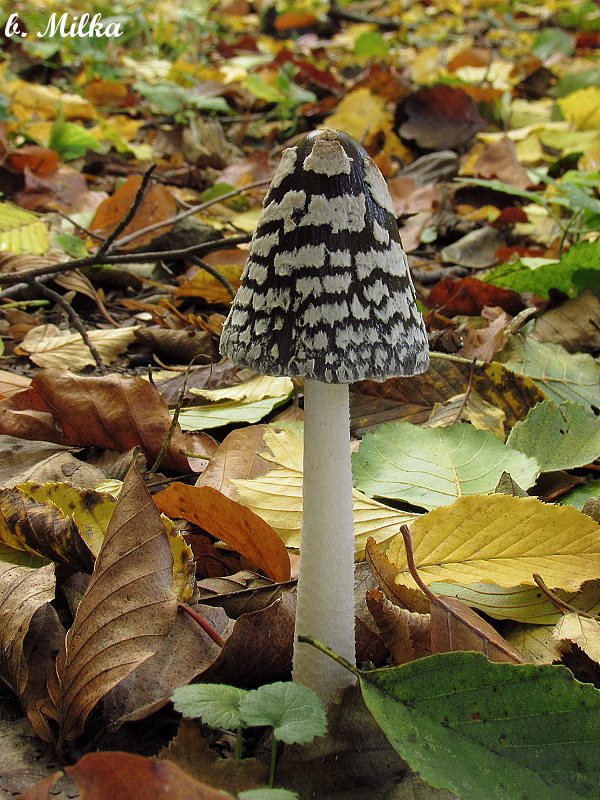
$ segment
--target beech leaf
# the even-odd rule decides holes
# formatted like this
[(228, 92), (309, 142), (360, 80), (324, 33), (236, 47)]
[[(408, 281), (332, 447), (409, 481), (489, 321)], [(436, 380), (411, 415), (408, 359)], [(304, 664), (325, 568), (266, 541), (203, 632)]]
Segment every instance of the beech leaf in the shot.
[[(540, 573), (549, 587), (576, 591), (584, 581), (595, 579), (600, 573), (600, 527), (593, 519), (568, 506), (551, 506), (533, 498), (521, 498), (500, 494), (461, 497), (450, 506), (439, 508), (417, 519), (410, 528), (416, 565), (421, 578), (429, 586), (437, 582), (452, 582), (465, 585), (481, 582), (507, 587), (534, 585), (532, 573)], [(403, 537), (399, 534), (385, 546), (385, 556), (397, 569), (396, 582), (409, 587), (415, 586), (407, 568)]]
[(133, 466), (127, 475), (86, 592), (78, 606), (74, 621), (56, 663), (56, 670), (49, 676), (49, 689), (61, 731), (61, 741), (73, 739), (80, 734), (90, 713), (98, 701), (114, 686), (154, 653), (173, 626), (177, 610), (177, 598), (173, 588), (173, 559), (162, 520), (140, 476)]
[(559, 797), (563, 800), (595, 800), (600, 776), (597, 755), (600, 744), (600, 730), (597, 721), (600, 710), (600, 692), (591, 685), (577, 682), (569, 670), (561, 666), (536, 666), (492, 663), (479, 653), (456, 652), (433, 655), (398, 667), (358, 672), (361, 688), (366, 704), (395, 749), (422, 778), (433, 786), (450, 790), (464, 800), (502, 800), (524, 796), (525, 787), (528, 800), (546, 800), (550, 797)]
[(367, 433), (362, 440), (358, 453), (353, 455), (353, 473), (357, 488), (368, 495), (400, 500), (429, 509), (449, 504), (462, 495), (483, 494), (494, 490), (503, 472), (509, 472), (520, 485), (527, 488), (533, 484), (540, 470), (536, 461), (506, 446), (488, 431), (478, 430), (465, 422), (449, 428), (423, 428), (407, 423), (397, 422), (387, 424)]

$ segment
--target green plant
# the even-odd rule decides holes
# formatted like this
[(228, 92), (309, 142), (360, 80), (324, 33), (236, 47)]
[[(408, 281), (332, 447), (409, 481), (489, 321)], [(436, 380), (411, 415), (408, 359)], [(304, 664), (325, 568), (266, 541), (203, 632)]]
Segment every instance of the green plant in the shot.
[(316, 694), (306, 687), (290, 682), (279, 682), (266, 685), (254, 690), (245, 690), (225, 684), (196, 684), (178, 688), (173, 695), (174, 708), (188, 718), (200, 718), (211, 727), (236, 731), (236, 758), (241, 760), (243, 745), (243, 728), (269, 726), (273, 729), (268, 787), (273, 787), (276, 763), (277, 741), (289, 744), (305, 744), (326, 732), (326, 718), (324, 708)]

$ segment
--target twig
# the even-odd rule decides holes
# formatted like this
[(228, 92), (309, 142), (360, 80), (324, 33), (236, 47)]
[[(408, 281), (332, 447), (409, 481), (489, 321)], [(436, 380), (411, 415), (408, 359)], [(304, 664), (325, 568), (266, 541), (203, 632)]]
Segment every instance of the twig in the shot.
[(156, 167), (156, 164), (152, 164), (144, 174), (134, 199), (128, 211), (115, 228), (108, 236), (95, 255), (99, 258), (110, 251), (117, 238), (130, 223), (141, 205), (144, 195), (152, 174)]
[[(404, 542), (406, 553), (408, 569), (413, 579), (421, 590), (433, 604), (443, 609), (448, 616), (456, 620), (461, 624), (477, 635), (478, 639), (482, 637), (481, 631), (467, 619), (462, 616), (440, 596), (433, 593), (429, 587), (424, 583), (419, 574), (414, 559), (411, 536), (407, 524), (402, 524), (400, 529)], [(513, 662), (515, 659), (515, 652), (509, 648), (504, 646), (500, 641), (494, 641), (494, 647), (509, 656)]]
[(233, 300), (235, 298), (236, 292), (232, 285), (227, 278), (220, 273), (213, 267), (196, 255), (192, 259), (197, 265), (207, 272), (223, 285)]
[(559, 610), (564, 610), (571, 613), (575, 613), (580, 616), (595, 620), (600, 622), (600, 615), (592, 615), (581, 610), (564, 601), (551, 590), (547, 586), (539, 574), (534, 573), (532, 577), (536, 584), (541, 590)]
[[(162, 443), (161, 448), (153, 465), (149, 471), (149, 475), (155, 473), (160, 465), (164, 457), (174, 433), (178, 422), (178, 419), (183, 403), (191, 368), (197, 358), (204, 357), (204, 354), (199, 354), (191, 359), (186, 371), (178, 397), (177, 403), (173, 413), (173, 417), (165, 438)], [(211, 362), (211, 372), (212, 370), (212, 360)]]
[(60, 262), (54, 265), (31, 269), (13, 273), (0, 274), (0, 285), (12, 285), (26, 283), (41, 276), (50, 275), (75, 269), (103, 265), (115, 265), (190, 258), (195, 255), (201, 256), (214, 250), (225, 249), (238, 244), (249, 242), (251, 238), (250, 233), (238, 236), (224, 237), (223, 239), (200, 243), (189, 247), (176, 250), (163, 250), (155, 252), (149, 252), (114, 254), (106, 255), (100, 258), (96, 255), (64, 262)]
[(177, 606), (195, 621), (219, 647), (223, 648), (225, 644), (225, 640), (223, 639), (209, 622), (196, 612), (188, 605), (184, 603), (179, 603)]
[(472, 388), (476, 363), (476, 359), (474, 357), (471, 367), (468, 384), (462, 400), (459, 406), (454, 419), (451, 425), (455, 425), (459, 420), (461, 414), (465, 407), (470, 393)]
[(64, 310), (73, 325), (81, 336), (85, 344), (88, 348), (101, 374), (106, 376), (107, 372), (106, 367), (97, 349), (91, 340), (86, 329), (81, 320), (72, 307), (62, 296), (34, 278), (28, 281), (29, 285), (48, 299), (52, 300)]
[(120, 238), (115, 243), (116, 247), (121, 247), (148, 233), (180, 221), (206, 208), (254, 188), (270, 184), (270, 179), (263, 179), (232, 190), (215, 198), (193, 206), (179, 213), (168, 219), (147, 226)]
[(106, 238), (92, 231), (71, 219), (68, 215), (58, 209), (54, 212), (64, 219), (87, 236), (95, 239), (100, 242), (104, 242)]

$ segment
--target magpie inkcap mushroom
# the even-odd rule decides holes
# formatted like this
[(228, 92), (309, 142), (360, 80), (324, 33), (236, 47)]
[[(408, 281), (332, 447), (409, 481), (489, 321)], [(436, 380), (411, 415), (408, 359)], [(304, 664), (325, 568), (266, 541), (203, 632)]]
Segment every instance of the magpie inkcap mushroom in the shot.
[[(304, 376), (304, 438), (303, 519), (295, 633), (318, 638), (349, 661), (355, 662), (353, 497), (350, 452), (348, 387), (351, 381), (413, 375), (428, 369), (428, 345), (425, 327), (417, 306), (407, 260), (401, 245), (392, 201), (383, 176), (363, 148), (346, 133), (325, 129), (308, 134), (295, 146), (285, 150), (266, 197), (241, 283), (222, 331), (220, 350), (234, 362), (268, 375)], [(309, 645), (295, 641), (293, 677), (327, 700), (339, 689), (354, 680), (350, 673)]]
[(406, 256), (401, 245), (393, 204), (383, 176), (363, 148), (346, 133), (325, 129), (308, 134), (297, 146), (285, 150), (267, 194), (240, 287), (223, 329), (220, 350), (235, 362), (268, 375), (304, 376), (328, 383), (342, 383), (420, 373), (428, 368), (428, 347), (425, 326), (417, 308)]

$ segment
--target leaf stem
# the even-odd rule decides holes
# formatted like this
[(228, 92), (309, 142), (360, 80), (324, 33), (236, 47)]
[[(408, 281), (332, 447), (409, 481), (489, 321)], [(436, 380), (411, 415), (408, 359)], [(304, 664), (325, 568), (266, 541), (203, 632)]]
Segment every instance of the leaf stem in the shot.
[(241, 761), (242, 757), (242, 750), (243, 738), (242, 736), (243, 728), (241, 724), (237, 726), (236, 737), (236, 742), (235, 757), (237, 761)]
[(298, 635), (297, 639), (299, 642), (309, 644), (322, 652), (331, 658), (337, 663), (358, 677), (362, 676), (362, 671), (321, 642), (308, 636)]
[(196, 622), (219, 647), (223, 648), (225, 644), (225, 641), (208, 621), (195, 611), (191, 607), (185, 603), (179, 603), (179, 608)]
[(271, 788), (273, 787), (275, 772), (276, 765), (277, 747), (277, 740), (273, 732), (272, 734), (271, 755), (270, 762), (270, 766), (268, 782), (268, 787)]

